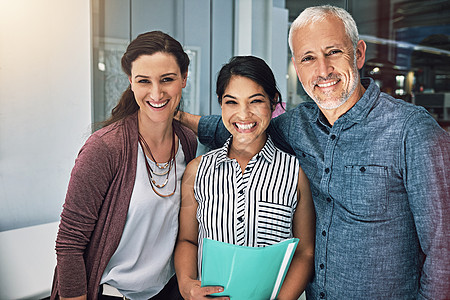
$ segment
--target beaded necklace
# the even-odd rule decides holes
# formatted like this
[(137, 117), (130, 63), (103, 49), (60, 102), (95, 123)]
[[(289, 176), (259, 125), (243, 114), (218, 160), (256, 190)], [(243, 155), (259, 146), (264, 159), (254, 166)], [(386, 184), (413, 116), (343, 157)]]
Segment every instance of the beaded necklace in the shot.
[[(140, 144), (142, 148), (147, 150), (159, 170), (166, 170), (161, 173), (156, 173), (151, 167), (148, 162), (144, 150), (144, 157), (147, 173), (151, 186), (153, 190), (158, 196), (163, 197), (170, 197), (175, 193), (177, 185), (176, 163), (175, 154), (175, 134), (173, 129), (172, 132), (172, 140), (171, 155), (169, 161), (165, 163), (158, 163), (154, 157), (152, 153), (150, 148), (143, 137), (140, 133), (138, 139)], [(170, 173), (172, 167), (174, 167), (175, 175), (175, 186), (173, 192), (167, 195), (163, 195), (157, 191), (157, 188), (160, 189), (167, 185)], [(166, 175), (165, 181), (162, 184), (158, 185), (152, 176), (161, 176)]]

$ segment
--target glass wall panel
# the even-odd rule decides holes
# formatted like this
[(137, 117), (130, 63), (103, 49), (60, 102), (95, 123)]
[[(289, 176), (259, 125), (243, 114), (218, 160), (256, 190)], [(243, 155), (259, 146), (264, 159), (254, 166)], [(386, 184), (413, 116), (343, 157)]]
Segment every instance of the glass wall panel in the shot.
[(112, 109), (117, 103), (122, 93), (128, 86), (128, 79), (121, 69), (120, 60), (130, 40), (130, 34), (131, 30), (130, 21), (131, 0), (92, 0), (92, 23), (93, 45), (92, 54), (93, 60), (92, 64), (93, 84), (92, 117), (94, 124), (104, 121), (110, 114)]

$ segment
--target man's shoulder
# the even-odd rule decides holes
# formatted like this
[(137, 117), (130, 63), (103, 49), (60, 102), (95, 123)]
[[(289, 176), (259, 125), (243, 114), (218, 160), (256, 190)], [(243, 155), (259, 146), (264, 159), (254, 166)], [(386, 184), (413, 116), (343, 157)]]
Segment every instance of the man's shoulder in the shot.
[(316, 103), (312, 101), (306, 101), (297, 105), (293, 110), (310, 113), (316, 113), (318, 109), (318, 107)]
[(412, 104), (401, 99), (395, 98), (385, 93), (380, 93), (380, 95), (376, 105), (369, 114), (369, 121), (378, 122), (378, 126), (388, 127), (396, 131), (401, 132), (403, 136), (407, 132), (427, 132), (427, 134), (437, 134), (443, 131), (442, 129), (430, 113), (423, 107)]
[(382, 111), (383, 109), (383, 113), (388, 114), (394, 115), (398, 117), (408, 117), (413, 114), (422, 113), (428, 114), (428, 111), (424, 107), (415, 105), (411, 103), (405, 101), (401, 99), (395, 98), (392, 96), (381, 91), (379, 98), (379, 104)]
[(317, 117), (318, 111), (318, 107), (314, 102), (310, 101), (306, 102), (303, 102), (299, 104), (298, 105), (275, 118), (276, 119), (282, 120), (286, 120), (294, 118), (299, 118), (303, 120), (308, 120), (312, 118)]

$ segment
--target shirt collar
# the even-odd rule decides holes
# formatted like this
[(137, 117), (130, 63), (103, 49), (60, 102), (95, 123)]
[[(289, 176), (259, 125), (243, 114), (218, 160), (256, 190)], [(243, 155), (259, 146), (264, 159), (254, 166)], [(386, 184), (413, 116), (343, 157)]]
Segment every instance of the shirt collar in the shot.
[[(257, 160), (261, 157), (267, 161), (268, 163), (272, 163), (273, 158), (275, 153), (275, 146), (270, 136), (269, 135), (265, 144), (258, 154), (256, 154), (252, 159), (256, 158)], [(223, 163), (230, 162), (231, 158), (230, 160), (227, 155), (229, 146), (231, 142), (232, 138), (232, 136), (230, 136), (221, 148), (218, 149), (217, 157), (215, 167), (219, 167), (219, 165)]]
[(357, 101), (353, 107), (342, 116), (348, 120), (358, 123), (365, 119), (371, 110), (375, 103), (378, 98), (380, 91), (379, 87), (377, 86), (372, 78), (362, 78), (361, 83), (366, 90), (362, 97)]

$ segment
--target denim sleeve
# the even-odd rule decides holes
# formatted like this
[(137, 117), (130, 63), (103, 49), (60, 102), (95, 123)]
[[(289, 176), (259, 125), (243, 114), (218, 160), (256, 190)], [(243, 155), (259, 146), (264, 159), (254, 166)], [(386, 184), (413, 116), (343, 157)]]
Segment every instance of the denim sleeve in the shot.
[(216, 115), (211, 115), (209, 116), (205, 116), (201, 117), (198, 127), (198, 136), (200, 143), (201, 143), (211, 149), (217, 149), (223, 145), (230, 135), (229, 131), (225, 127), (220, 116)]
[(291, 110), (290, 112), (286, 112), (271, 120), (268, 128), (268, 132), (270, 135), (275, 145), (280, 149), (286, 152), (291, 154), (295, 154), (293, 150), (289, 141), (289, 134), (290, 130), (291, 122), (296, 121), (292, 117), (293, 112)]
[(418, 299), (443, 299), (450, 294), (450, 200), (450, 135), (442, 129), (426, 111), (417, 111), (410, 116), (405, 125), (403, 139), (404, 147), (401, 160), (403, 164), (404, 179), (410, 205), (413, 214), (419, 240), (423, 252), (425, 256), (420, 282), (420, 287)]

